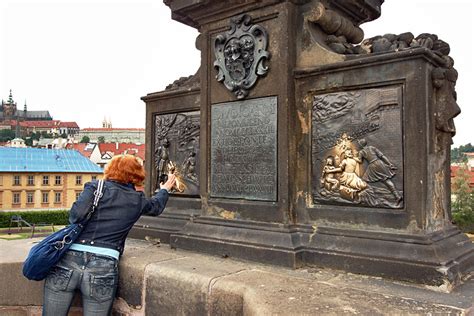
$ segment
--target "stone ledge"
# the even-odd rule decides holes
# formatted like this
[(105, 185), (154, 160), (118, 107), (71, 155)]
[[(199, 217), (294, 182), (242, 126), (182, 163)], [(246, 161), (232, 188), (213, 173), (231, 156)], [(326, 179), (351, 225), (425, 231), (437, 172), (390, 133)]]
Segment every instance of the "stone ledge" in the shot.
[[(144, 241), (127, 240), (127, 248), (120, 265), (121, 273), (118, 297), (114, 306), (115, 315), (284, 315), (361, 313), (366, 314), (427, 314), (431, 313), (454, 314), (468, 314), (474, 311), (474, 280), (468, 281), (450, 293), (442, 293), (439, 288), (430, 288), (404, 283), (397, 283), (379, 278), (356, 275), (328, 269), (290, 269), (208, 256), (184, 251), (170, 249), (168, 245), (160, 245)], [(4, 315), (39, 315), (43, 283), (28, 281), (21, 276), (21, 264), (32, 244), (30, 240), (17, 241), (0, 241), (0, 277), (2, 281), (0, 293), (0, 312)]]

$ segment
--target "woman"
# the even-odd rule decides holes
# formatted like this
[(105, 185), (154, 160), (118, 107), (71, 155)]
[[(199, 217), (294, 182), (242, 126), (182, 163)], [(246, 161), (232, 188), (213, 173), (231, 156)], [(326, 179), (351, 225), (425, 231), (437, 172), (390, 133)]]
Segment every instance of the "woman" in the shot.
[[(109, 315), (112, 307), (118, 282), (118, 265), (119, 257), (123, 253), (125, 241), (128, 233), (142, 214), (158, 216), (163, 212), (168, 199), (168, 192), (175, 184), (175, 175), (169, 173), (167, 182), (160, 184), (160, 190), (150, 199), (145, 198), (143, 193), (135, 190), (135, 185), (140, 185), (145, 177), (144, 169), (134, 156), (128, 155), (120, 155), (113, 158), (106, 168), (104, 175), (105, 180), (103, 194), (99, 201), (98, 206), (80, 236), (61, 260), (51, 271), (45, 281), (43, 315), (50, 316), (67, 315), (76, 289), (82, 293), (83, 311), (84, 315)], [(94, 192), (97, 188), (98, 181), (93, 181), (85, 184), (84, 190), (72, 207), (70, 213), (69, 221), (76, 224), (85, 218), (93, 202)]]

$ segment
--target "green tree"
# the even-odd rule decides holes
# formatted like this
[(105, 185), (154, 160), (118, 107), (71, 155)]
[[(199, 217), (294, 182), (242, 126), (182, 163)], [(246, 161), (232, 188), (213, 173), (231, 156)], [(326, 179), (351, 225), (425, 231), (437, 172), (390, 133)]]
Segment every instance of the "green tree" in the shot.
[(463, 163), (457, 171), (452, 181), (452, 193), (454, 198), (453, 200), (452, 207), (453, 221), (457, 224), (462, 228), (467, 228), (474, 229), (474, 194), (473, 190), (469, 187), (470, 177), (469, 166)]
[(59, 136), (62, 138), (67, 138), (67, 134), (65, 133), (63, 133)]
[(80, 142), (81, 143), (88, 143), (90, 142), (90, 138), (87, 136), (83, 136)]
[(15, 131), (14, 131), (10, 129), (3, 129), (5, 130), (0, 130), (0, 142), (6, 142), (11, 140), (15, 138)]
[(474, 146), (470, 143), (468, 143), (468, 144), (457, 147), (451, 149), (451, 161), (456, 163), (467, 162), (467, 158), (465, 154), (465, 153), (474, 152)]
[(38, 142), (39, 138), (40, 140), (41, 134), (40, 132), (32, 132), (30, 135), (30, 136), (33, 140), (37, 140)]
[(105, 137), (103, 136), (99, 136), (98, 139), (98, 143), (105, 143)]
[(49, 133), (46, 131), (41, 131), (41, 137), (51, 139), (49, 138), (53, 138), (53, 135)]
[(31, 137), (22, 138), (25, 140), (25, 145), (30, 147), (33, 146), (33, 141), (32, 137)]

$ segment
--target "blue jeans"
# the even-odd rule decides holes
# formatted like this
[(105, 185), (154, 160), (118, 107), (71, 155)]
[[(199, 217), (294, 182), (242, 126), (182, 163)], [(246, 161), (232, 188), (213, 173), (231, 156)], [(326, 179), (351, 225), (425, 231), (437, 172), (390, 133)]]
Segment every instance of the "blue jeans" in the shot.
[(67, 315), (73, 299), (76, 289), (82, 293), (83, 313), (84, 316), (91, 316), (108, 315), (110, 314), (118, 283), (118, 263), (117, 259), (86, 252), (69, 250), (60, 261), (50, 272), (45, 281), (44, 294), (43, 316), (56, 316)]

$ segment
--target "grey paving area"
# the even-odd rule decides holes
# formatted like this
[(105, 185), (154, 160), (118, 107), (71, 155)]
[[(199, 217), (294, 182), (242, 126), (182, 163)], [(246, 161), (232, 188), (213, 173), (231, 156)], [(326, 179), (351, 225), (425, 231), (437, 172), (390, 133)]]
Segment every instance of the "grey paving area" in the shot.
[[(448, 293), (446, 288), (430, 288), (372, 277), (351, 274), (340, 271), (316, 268), (290, 269), (198, 254), (169, 248), (169, 246), (147, 241), (128, 240), (127, 249), (121, 261), (121, 274), (119, 296), (115, 305), (115, 314), (120, 315), (304, 315), (337, 314), (388, 315), (398, 314), (423, 315), (435, 314), (474, 315), (474, 280), (470, 280)], [(0, 309), (41, 305), (41, 282), (30, 282), (21, 277), (21, 263), (32, 244), (32, 240), (0, 241), (1, 281), (0, 298)]]

